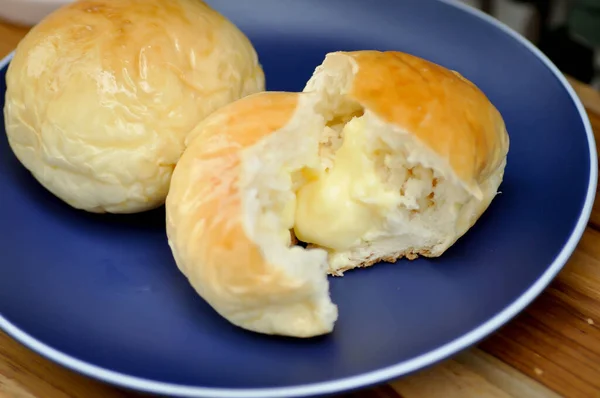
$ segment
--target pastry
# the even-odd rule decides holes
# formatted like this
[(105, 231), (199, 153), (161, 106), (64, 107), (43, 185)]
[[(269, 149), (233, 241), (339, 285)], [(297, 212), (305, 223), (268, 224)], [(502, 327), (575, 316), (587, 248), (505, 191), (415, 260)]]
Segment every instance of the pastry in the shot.
[(34, 27), (19, 44), (7, 72), (7, 87), (4, 114), (9, 144), (17, 158), (45, 188), (73, 207), (91, 212), (132, 213), (152, 209), (164, 203), (173, 169), (183, 151), (185, 137), (205, 116), (222, 106), (247, 95), (264, 90), (264, 76), (252, 44), (236, 26), (200, 0), (81, 0), (56, 10)]
[(224, 318), (242, 328), (262, 333), (301, 337), (309, 337), (331, 332), (339, 313), (330, 298), (327, 274), (341, 275), (347, 270), (402, 258), (439, 257), (477, 221), (496, 195), (503, 176), (510, 141), (502, 117), (482, 91), (459, 74), (412, 55), (396, 52), (361, 51), (329, 53), (322, 65), (318, 66), (302, 93), (257, 93), (221, 108), (200, 123), (188, 137), (189, 143), (175, 170), (166, 203), (168, 238), (176, 263), (196, 291)]

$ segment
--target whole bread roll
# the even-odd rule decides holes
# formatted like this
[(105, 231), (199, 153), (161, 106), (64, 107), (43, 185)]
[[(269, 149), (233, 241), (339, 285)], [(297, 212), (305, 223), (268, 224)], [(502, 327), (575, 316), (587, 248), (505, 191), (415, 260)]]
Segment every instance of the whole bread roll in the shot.
[(173, 169), (184, 149), (184, 138), (204, 117), (216, 109), (246, 95), (264, 90), (264, 76), (252, 44), (238, 28), (200, 0), (82, 0), (58, 9), (31, 30), (18, 46), (7, 73), (7, 88), (4, 112), (9, 144), (18, 159), (44, 187), (73, 207), (91, 212), (133, 213), (156, 208), (164, 203)]
[[(340, 275), (347, 270), (405, 257), (439, 256), (472, 226), (494, 198), (503, 176), (510, 141), (500, 114), (480, 90), (457, 73), (411, 55), (395, 52), (362, 51), (330, 53), (312, 76), (303, 93), (261, 93), (244, 98), (213, 113), (188, 136), (190, 141), (174, 173), (166, 203), (168, 239), (178, 266), (196, 290), (217, 312), (235, 325), (260, 333), (307, 337), (331, 332), (337, 317), (337, 308), (329, 298), (327, 274)], [(306, 248), (296, 245), (296, 238), (308, 244)]]

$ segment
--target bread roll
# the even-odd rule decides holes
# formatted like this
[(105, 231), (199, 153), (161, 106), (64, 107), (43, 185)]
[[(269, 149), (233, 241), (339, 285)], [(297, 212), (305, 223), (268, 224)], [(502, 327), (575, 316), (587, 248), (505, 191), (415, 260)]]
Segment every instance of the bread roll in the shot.
[(185, 137), (198, 122), (215, 109), (249, 94), (264, 90), (264, 76), (252, 44), (238, 28), (200, 0), (82, 0), (63, 7), (49, 15), (20, 42), (8, 70), (5, 109), (6, 131), (11, 148), (19, 160), (44, 187), (73, 207), (91, 212), (133, 213), (155, 208), (164, 203), (172, 171), (184, 148)]
[[(362, 51), (330, 53), (311, 78), (303, 93), (263, 93), (249, 96), (217, 111), (201, 123), (189, 137), (190, 142), (175, 171), (166, 203), (168, 239), (178, 266), (199, 294), (220, 314), (235, 325), (261, 333), (308, 337), (331, 332), (337, 317), (337, 308), (330, 300), (326, 274), (341, 275), (347, 270), (405, 257), (439, 256), (472, 226), (492, 201), (502, 180), (510, 141), (500, 114), (480, 90), (457, 73), (413, 56), (395, 52)], [(293, 236), (310, 245), (305, 248), (293, 244)]]

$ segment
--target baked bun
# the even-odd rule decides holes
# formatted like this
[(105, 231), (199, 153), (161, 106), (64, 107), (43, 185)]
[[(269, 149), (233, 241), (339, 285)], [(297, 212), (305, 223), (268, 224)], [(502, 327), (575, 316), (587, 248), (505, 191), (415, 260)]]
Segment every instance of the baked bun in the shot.
[[(320, 112), (325, 118), (326, 134), (322, 136), (321, 157), (325, 172), (321, 172), (316, 182), (298, 192), (299, 208), (295, 230), (300, 240), (328, 249), (329, 255), (329, 273), (339, 275), (352, 268), (368, 266), (383, 260), (392, 262), (403, 257), (413, 259), (420, 255), (427, 257), (438, 257), (471, 228), (495, 197), (503, 177), (509, 145), (509, 139), (502, 116), (484, 94), (472, 83), (456, 72), (409, 54), (394, 52), (361, 51), (329, 54), (317, 69), (303, 91), (315, 93), (323, 102)], [(348, 156), (344, 159), (353, 170), (340, 172), (342, 181), (333, 180), (339, 148)], [(353, 141), (344, 139), (348, 132)]]
[(164, 203), (172, 171), (184, 148), (185, 137), (198, 122), (215, 109), (249, 94), (264, 90), (264, 76), (252, 44), (238, 28), (200, 0), (81, 0), (58, 9), (31, 30), (18, 46), (7, 73), (7, 88), (4, 112), (8, 141), (17, 158), (44, 187), (73, 207), (93, 212), (132, 213), (155, 208)]
[[(166, 203), (168, 239), (177, 264), (195, 289), (216, 311), (235, 325), (261, 333), (306, 337), (331, 332), (338, 312), (330, 300), (326, 274), (340, 275), (346, 270), (404, 257), (439, 256), (474, 224), (495, 196), (503, 176), (509, 142), (501, 116), (481, 91), (457, 73), (405, 53), (363, 51), (329, 54), (308, 83), (303, 93), (262, 93), (246, 97), (213, 113), (190, 134), (187, 148), (175, 170)], [(295, 237), (309, 245), (306, 249), (295, 244)]]

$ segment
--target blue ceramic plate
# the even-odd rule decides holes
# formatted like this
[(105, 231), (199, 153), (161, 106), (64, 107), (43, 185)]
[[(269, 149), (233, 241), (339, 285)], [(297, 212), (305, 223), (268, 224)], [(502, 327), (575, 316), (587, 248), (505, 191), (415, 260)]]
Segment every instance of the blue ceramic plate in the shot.
[(341, 312), (334, 334), (306, 341), (276, 338), (246, 332), (225, 322), (198, 297), (176, 267), (165, 238), (163, 209), (137, 216), (97, 216), (74, 210), (47, 193), (14, 158), (3, 134), (0, 140), (0, 218), (2, 225), (0, 280), (0, 326), (17, 340), (61, 364), (98, 379), (146, 391), (193, 397), (261, 397), (301, 396), (338, 392), (377, 383), (412, 372), (468, 347), (503, 325), (536, 297), (564, 265), (584, 231), (596, 189), (597, 160), (592, 131), (581, 104), (556, 68), (528, 42), (487, 16), (449, 1), (417, 0), (216, 0), (209, 2), (241, 27), (256, 45), (271, 90), (300, 90), (328, 51), (368, 49), (397, 50), (412, 53), (461, 72), (480, 87), (503, 114), (512, 140), (502, 192), (477, 224), (440, 259), (397, 262), (348, 273), (342, 278), (332, 280), (332, 295)]

